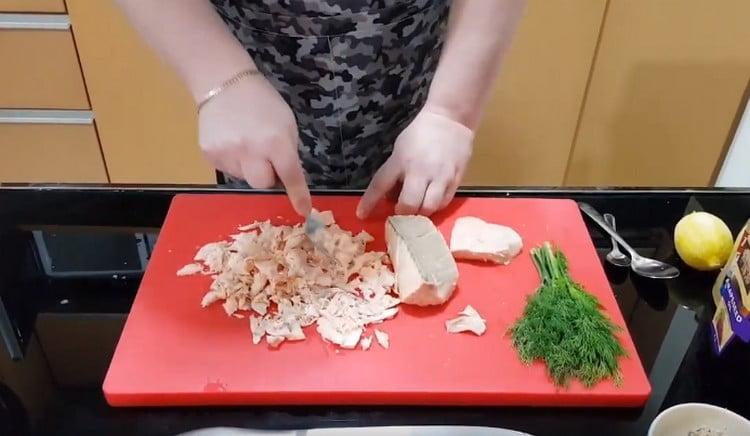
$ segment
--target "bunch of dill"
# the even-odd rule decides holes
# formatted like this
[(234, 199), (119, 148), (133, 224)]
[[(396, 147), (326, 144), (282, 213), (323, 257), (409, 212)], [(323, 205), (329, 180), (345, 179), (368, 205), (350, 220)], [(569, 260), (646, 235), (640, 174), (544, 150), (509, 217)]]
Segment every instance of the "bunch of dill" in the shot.
[(510, 330), (512, 341), (522, 361), (529, 364), (536, 360), (544, 361), (550, 376), (556, 385), (566, 387), (571, 379), (577, 378), (588, 388), (606, 378), (613, 378), (617, 385), (622, 381), (618, 358), (627, 355), (615, 333), (620, 330), (603, 314), (597, 299), (570, 277), (566, 258), (561, 251), (557, 250), (548, 242), (530, 251), (532, 258), (542, 280), (537, 292), (529, 297), (523, 315)]

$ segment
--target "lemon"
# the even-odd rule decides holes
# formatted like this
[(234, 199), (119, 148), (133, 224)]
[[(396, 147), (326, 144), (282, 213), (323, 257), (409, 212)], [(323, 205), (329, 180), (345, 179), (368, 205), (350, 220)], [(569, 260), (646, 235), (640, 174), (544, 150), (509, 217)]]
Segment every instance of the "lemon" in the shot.
[(733, 249), (733, 237), (731, 231), (721, 219), (709, 213), (703, 212), (694, 212), (682, 218), (677, 224), (674, 231), (674, 239), (675, 247), (679, 255), (686, 264), (698, 270), (707, 271), (722, 268), (728, 259)]

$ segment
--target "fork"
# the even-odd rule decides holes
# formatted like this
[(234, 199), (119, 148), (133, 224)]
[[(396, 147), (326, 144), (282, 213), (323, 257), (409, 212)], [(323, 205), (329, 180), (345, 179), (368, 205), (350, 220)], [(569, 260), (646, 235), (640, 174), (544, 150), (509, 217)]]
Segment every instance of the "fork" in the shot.
[(329, 258), (338, 264), (337, 259), (326, 248), (319, 240), (319, 238), (315, 234), (322, 228), (326, 226), (313, 215), (309, 214), (305, 219), (304, 228), (305, 233), (310, 241), (312, 242), (316, 250), (322, 253)]

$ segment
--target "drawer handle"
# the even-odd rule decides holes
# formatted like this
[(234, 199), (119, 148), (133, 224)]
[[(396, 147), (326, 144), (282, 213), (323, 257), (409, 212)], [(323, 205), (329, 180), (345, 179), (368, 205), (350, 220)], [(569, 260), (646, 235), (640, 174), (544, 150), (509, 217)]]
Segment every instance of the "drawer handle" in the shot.
[(68, 15), (60, 14), (8, 14), (0, 13), (0, 29), (20, 29), (43, 30), (68, 30), (70, 27), (70, 20)]
[(94, 115), (92, 111), (88, 110), (22, 110), (0, 109), (0, 124), (92, 124), (94, 119)]

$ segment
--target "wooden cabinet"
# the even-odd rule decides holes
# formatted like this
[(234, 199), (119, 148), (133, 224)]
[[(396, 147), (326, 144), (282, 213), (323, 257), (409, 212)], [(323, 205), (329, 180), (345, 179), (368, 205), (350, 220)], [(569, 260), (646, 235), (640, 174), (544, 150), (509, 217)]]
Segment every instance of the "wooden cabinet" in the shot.
[(24, 2), (0, 0), (0, 51), (5, 61), (0, 69), (0, 169), (0, 182), (37, 182), (106, 183), (108, 179), (89, 105), (87, 94), (67, 16), (63, 14), (41, 14), (20, 12), (65, 12), (63, 2), (31, 0)]
[(64, 0), (0, 0), (0, 12), (30, 12), (63, 13), (66, 11)]
[(112, 183), (216, 183), (215, 173), (203, 158), (198, 147), (195, 108), (190, 96), (176, 75), (158, 60), (155, 54), (145, 45), (111, 0), (68, 0), (67, 4), (92, 106), (95, 113), (102, 148)]
[[(0, 52), (6, 61), (0, 69), (0, 108), (21, 108), (88, 109), (89, 105), (75, 47), (71, 33), (67, 28), (53, 30), (39, 29), (0, 29)], [(26, 19), (32, 26), (34, 21), (38, 21), (39, 28), (49, 24), (39, 20), (38, 16), (29, 14)]]
[(577, 138), (565, 182), (569, 185), (652, 186), (709, 186), (715, 170), (721, 162), (734, 117), (737, 111), (750, 75), (750, 2), (743, 0), (708, 2), (702, 0), (610, 1)]
[(0, 147), (3, 157), (0, 161), (0, 182), (59, 182), (82, 183), (107, 183), (107, 175), (101, 155), (95, 129), (92, 124), (8, 123), (0, 120)]
[(606, 0), (529, 0), (526, 11), (502, 68), (498, 82), (476, 138), (473, 158), (465, 180), (469, 185), (554, 186), (562, 184), (570, 150), (605, 9)]

